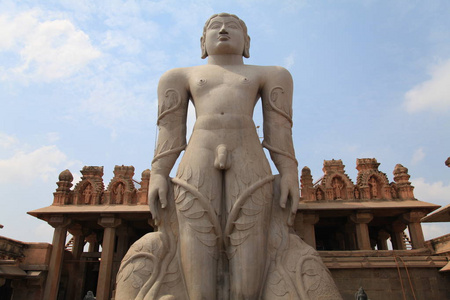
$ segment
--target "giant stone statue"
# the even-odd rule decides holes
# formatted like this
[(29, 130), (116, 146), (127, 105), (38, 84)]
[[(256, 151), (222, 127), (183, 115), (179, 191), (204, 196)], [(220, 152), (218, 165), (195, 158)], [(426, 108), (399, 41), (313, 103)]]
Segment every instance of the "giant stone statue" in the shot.
[[(305, 243), (291, 230), (299, 199), (298, 173), (291, 133), (293, 84), (290, 73), (282, 67), (244, 65), (242, 57), (249, 57), (250, 40), (245, 23), (234, 15), (222, 13), (211, 16), (206, 22), (201, 39), (202, 58), (208, 58), (207, 65), (169, 70), (163, 75), (158, 86), (159, 111), (158, 121), (159, 129), (158, 142), (153, 161), (149, 189), (149, 206), (159, 231), (146, 235), (132, 245), (122, 262), (117, 278), (115, 300), (142, 299), (189, 299), (193, 300), (238, 299), (341, 299), (329, 272), (323, 264), (316, 251)], [(261, 97), (264, 121), (264, 140), (261, 144), (252, 119), (254, 107)], [(189, 99), (196, 108), (196, 120), (190, 140), (186, 144), (186, 120)], [(262, 147), (267, 149), (280, 175), (273, 176)], [(178, 168), (175, 178), (169, 178), (169, 174), (182, 150), (185, 151)]]

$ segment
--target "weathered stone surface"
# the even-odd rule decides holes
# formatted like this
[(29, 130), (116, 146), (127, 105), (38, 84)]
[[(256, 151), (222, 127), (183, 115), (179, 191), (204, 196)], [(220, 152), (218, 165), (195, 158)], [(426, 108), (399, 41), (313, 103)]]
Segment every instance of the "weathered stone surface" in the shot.
[[(173, 199), (173, 186), (169, 183), (168, 205), (165, 209), (161, 209), (161, 219), (159, 231), (147, 234), (133, 245), (124, 258), (117, 277), (117, 284), (116, 299), (167, 299), (188, 299), (186, 287), (183, 283), (186, 275), (182, 273), (177, 256), (177, 244), (179, 236), (179, 227), (176, 209)], [(268, 255), (264, 263), (268, 271), (262, 291), (262, 299), (341, 299), (330, 273), (315, 250), (290, 231), (284, 220), (288, 217), (289, 211), (280, 207), (277, 202), (273, 200), (267, 249)], [(279, 176), (275, 176), (274, 185), (274, 198), (278, 201), (280, 195), (279, 184)], [(217, 297), (212, 299), (229, 299)], [(260, 299), (256, 296), (250, 299)], [(240, 269), (236, 271), (244, 271)]]
[[(293, 85), (291, 76), (285, 68), (244, 65), (242, 57), (249, 57), (250, 40), (245, 23), (234, 15), (220, 14), (212, 16), (206, 23), (201, 41), (203, 59), (208, 57), (208, 63), (202, 66), (174, 69), (163, 74), (158, 87), (159, 111), (159, 135), (148, 188), (150, 209), (159, 228), (158, 232), (148, 234), (133, 245), (123, 260), (117, 279), (116, 299), (341, 299), (329, 273), (315, 250), (290, 231), (299, 202), (298, 173), (292, 139), (292, 101)], [(261, 145), (252, 117), (255, 104), (260, 96), (262, 102), (264, 122), (264, 140)], [(186, 145), (186, 117), (189, 99), (195, 105), (197, 118), (190, 140)], [(280, 174), (274, 177), (262, 148), (266, 147)], [(185, 149), (175, 178), (169, 179), (169, 174), (179, 155)]]

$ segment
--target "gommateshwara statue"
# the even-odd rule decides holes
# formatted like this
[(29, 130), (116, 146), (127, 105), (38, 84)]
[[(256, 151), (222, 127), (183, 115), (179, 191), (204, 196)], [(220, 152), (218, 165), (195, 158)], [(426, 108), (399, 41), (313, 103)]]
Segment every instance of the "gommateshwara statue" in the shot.
[[(115, 300), (142, 299), (207, 299), (249, 299), (341, 299), (329, 272), (323, 264), (316, 251), (305, 243), (291, 230), (299, 199), (298, 173), (292, 138), (292, 105), (293, 85), (290, 73), (282, 67), (245, 65), (242, 57), (249, 57), (250, 40), (245, 23), (234, 15), (223, 13), (214, 15), (206, 21), (201, 39), (202, 58), (209, 58), (206, 65), (174, 69), (165, 73), (160, 80), (158, 89), (159, 109), (158, 123), (159, 127), (158, 143), (152, 165), (149, 193), (150, 210), (158, 227), (158, 231), (146, 235), (132, 245), (122, 262), (117, 278)], [(255, 106), (260, 97), (262, 102), (264, 123), (264, 140), (261, 145), (252, 117)], [(190, 140), (186, 145), (186, 120), (189, 99), (196, 108), (196, 120)], [(262, 147), (269, 150), (271, 158), (280, 174), (273, 176)], [(182, 150), (185, 151), (178, 168), (175, 178), (169, 178), (169, 174)]]

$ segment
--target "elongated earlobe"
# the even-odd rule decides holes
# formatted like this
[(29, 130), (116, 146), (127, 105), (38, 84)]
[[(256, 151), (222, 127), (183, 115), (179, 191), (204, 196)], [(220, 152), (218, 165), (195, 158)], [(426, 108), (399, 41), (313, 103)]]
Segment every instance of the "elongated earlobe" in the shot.
[(201, 58), (204, 59), (208, 56), (206, 49), (206, 47), (204, 37), (202, 37), (200, 38), (201, 46)]
[(250, 38), (247, 34), (246, 42), (245, 40), (243, 55), (245, 58), (249, 58), (250, 56), (249, 50), (250, 48)]

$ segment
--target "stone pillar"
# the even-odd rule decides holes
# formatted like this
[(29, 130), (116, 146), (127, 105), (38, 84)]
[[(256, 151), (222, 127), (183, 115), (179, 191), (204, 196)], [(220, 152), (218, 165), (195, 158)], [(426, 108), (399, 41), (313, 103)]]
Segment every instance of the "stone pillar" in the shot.
[(387, 240), (390, 236), (389, 233), (382, 229), (378, 232), (377, 241), (377, 249), (380, 250), (388, 250), (388, 247)]
[(132, 230), (128, 225), (124, 226), (122, 226), (126, 224), (121, 224), (123, 225), (118, 228), (116, 233), (118, 237), (117, 242), (117, 255), (120, 260), (123, 258), (130, 247), (129, 237), (134, 235), (133, 234)]
[(80, 299), (83, 297), (81, 296), (84, 276), (81, 272), (84, 268), (83, 263), (81, 260), (82, 255), (84, 246), (85, 235), (83, 233), (82, 225), (76, 224), (71, 226), (68, 230), (73, 237), (74, 241), (73, 240), (72, 252), (73, 260), (75, 261), (72, 265), (72, 271), (69, 275), (69, 284), (67, 296), (71, 299)]
[(121, 219), (116, 218), (114, 215), (102, 215), (97, 223), (103, 227), (104, 227), (104, 232), (103, 237), (101, 259), (99, 270), (99, 275), (98, 280), (97, 287), (96, 300), (110, 300), (111, 277), (112, 273), (112, 268), (114, 253), (116, 231), (116, 227), (121, 224)]
[(344, 233), (340, 231), (337, 231), (335, 235), (335, 238), (337, 242), (338, 247), (339, 248), (334, 250), (346, 250), (346, 238)]
[(304, 241), (315, 249), (316, 249), (315, 227), (314, 225), (319, 221), (319, 215), (314, 213), (302, 213), (303, 219), (303, 225), (302, 223), (303, 229), (302, 227), (303, 237)]
[(93, 233), (85, 237), (86, 241), (89, 243), (88, 252), (90, 253), (94, 252), (98, 252), (99, 250), (99, 243), (98, 245), (97, 237), (95, 233)]
[(412, 211), (402, 215), (402, 219), (408, 224), (408, 228), (412, 244), (413, 249), (417, 249), (425, 247), (424, 246), (424, 237), (420, 222), (422, 218), (426, 215), (424, 212), (420, 211)]
[(397, 220), (393, 222), (391, 226), (392, 228), (391, 238), (394, 250), (406, 250), (406, 246), (403, 239), (403, 233), (406, 228), (406, 224), (405, 224), (399, 220)]
[(72, 251), (73, 259), (76, 260), (80, 259), (81, 256), (83, 252), (85, 236), (83, 233), (82, 225), (78, 224), (74, 224), (68, 228), (68, 232), (73, 236), (73, 242)]
[(351, 221), (350, 221), (345, 224), (345, 237), (344, 235), (345, 241), (345, 249), (343, 250), (357, 250), (357, 247), (355, 235), (355, 227), (353, 222)]
[(49, 264), (48, 271), (44, 293), (43, 299), (50, 300), (56, 300), (58, 295), (58, 291), (65, 247), (65, 244), (67, 232), (67, 227), (70, 223), (70, 219), (67, 218), (62, 215), (55, 215), (50, 217), (50, 219), (48, 222), (51, 226), (55, 228), (53, 237), (51, 254)]
[(368, 225), (367, 225), (373, 218), (373, 217), (372, 213), (366, 212), (356, 212), (356, 213), (350, 216), (350, 220), (355, 223), (355, 228), (357, 244), (358, 250), (371, 250), (370, 238), (369, 236)]

